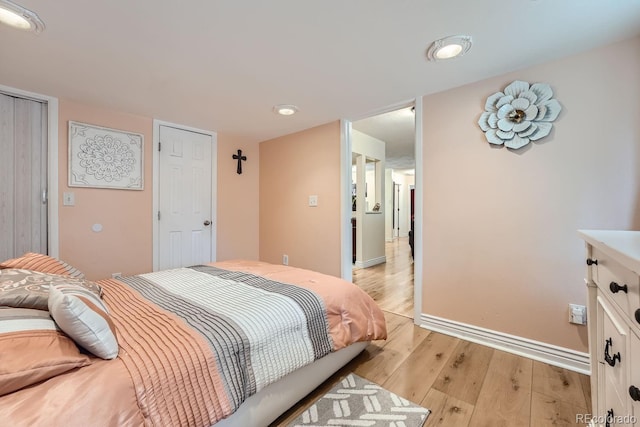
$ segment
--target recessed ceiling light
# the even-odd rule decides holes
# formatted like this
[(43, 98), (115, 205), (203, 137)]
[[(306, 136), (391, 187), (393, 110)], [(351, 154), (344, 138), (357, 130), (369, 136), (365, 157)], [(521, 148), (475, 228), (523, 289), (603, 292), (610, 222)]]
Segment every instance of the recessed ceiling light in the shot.
[(298, 107), (294, 105), (288, 104), (281, 104), (273, 107), (273, 111), (278, 114), (287, 116), (292, 115), (299, 111)]
[(472, 45), (472, 39), (470, 36), (460, 35), (456, 35), (447, 37), (434, 41), (430, 46), (427, 52), (427, 58), (432, 61), (444, 60), (462, 56), (469, 51)]
[(8, 0), (0, 0), (0, 22), (19, 29), (31, 31), (39, 33), (45, 28), (43, 21), (39, 18), (37, 14), (23, 7)]

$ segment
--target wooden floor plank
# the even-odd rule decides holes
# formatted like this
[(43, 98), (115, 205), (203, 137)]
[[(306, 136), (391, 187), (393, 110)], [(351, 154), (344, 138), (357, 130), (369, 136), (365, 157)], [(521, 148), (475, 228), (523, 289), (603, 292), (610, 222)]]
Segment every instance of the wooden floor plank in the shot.
[(384, 314), (387, 327), (387, 332), (389, 339), (380, 341), (380, 345), (384, 345), (394, 337), (395, 337), (397, 329), (410, 324), (413, 324), (413, 320), (405, 316), (400, 315), (385, 311)]
[(354, 372), (362, 377), (379, 384), (383, 383), (409, 356), (420, 344), (427, 336), (430, 332), (422, 328), (415, 327), (412, 322), (408, 322), (396, 329), (394, 333), (390, 335), (386, 343), (382, 347), (375, 343), (371, 349), (372, 357), (361, 361), (356, 367)]
[(487, 371), (494, 352), (494, 349), (467, 341), (461, 341), (449, 358), (446, 365), (443, 369), (433, 385), (434, 388), (446, 394), (473, 405), (476, 404)]
[(528, 359), (501, 351), (495, 350), (470, 422), (469, 426), (498, 427), (529, 426), (530, 422), (531, 408), (532, 361)]
[(533, 390), (544, 395), (560, 400), (574, 406), (584, 408), (588, 407), (583, 389), (582, 382), (578, 373), (570, 371), (541, 362), (535, 361), (533, 364)]
[(574, 406), (570, 404), (534, 391), (532, 394), (531, 411), (531, 427), (562, 426), (585, 426), (584, 422), (577, 421), (585, 419), (577, 416), (581, 413), (583, 418), (585, 414), (591, 413), (586, 408)]
[(422, 406), (431, 410), (431, 412), (424, 427), (434, 427), (438, 426), (447, 427), (464, 427), (468, 426), (474, 407), (467, 403), (456, 399), (435, 389), (431, 389), (421, 403)]
[[(459, 340), (437, 333), (433, 332), (426, 337), (422, 342), (401, 365), (382, 385), (387, 389), (413, 402), (419, 403), (424, 398), (444, 366), (448, 360), (448, 356), (452, 353)], [(421, 375), (415, 375), (418, 371)]]
[(579, 376), (586, 403), (586, 407), (590, 409), (591, 407), (591, 385), (590, 376), (588, 375), (583, 374), (579, 374)]

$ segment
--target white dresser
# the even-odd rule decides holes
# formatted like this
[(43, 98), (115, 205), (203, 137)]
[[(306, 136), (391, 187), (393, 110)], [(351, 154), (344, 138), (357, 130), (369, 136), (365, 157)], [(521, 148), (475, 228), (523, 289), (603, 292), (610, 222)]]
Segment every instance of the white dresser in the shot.
[(589, 350), (591, 359), (592, 425), (605, 426), (640, 426), (640, 231), (579, 230), (579, 235), (586, 241), (586, 280), (589, 295), (588, 304)]

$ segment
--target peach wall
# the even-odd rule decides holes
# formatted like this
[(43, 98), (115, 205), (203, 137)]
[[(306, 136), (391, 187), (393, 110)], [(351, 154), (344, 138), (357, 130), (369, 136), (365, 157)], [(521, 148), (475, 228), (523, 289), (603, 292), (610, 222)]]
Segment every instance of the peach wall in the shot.
[[(151, 271), (152, 267), (152, 140), (152, 119), (88, 106), (67, 100), (61, 99), (59, 105), (59, 217), (60, 242), (59, 247), (60, 258), (80, 269), (91, 279), (110, 277), (112, 273), (134, 274)], [(68, 120), (70, 120), (139, 133), (144, 135), (144, 190), (140, 191), (68, 187)], [(63, 206), (62, 198), (65, 191), (72, 191), (75, 195), (75, 206)], [(103, 225), (103, 231), (97, 233), (91, 230), (95, 223)]]
[[(60, 258), (82, 270), (91, 279), (110, 277), (112, 273), (134, 274), (152, 271), (152, 169), (153, 119), (100, 108), (62, 99), (59, 103), (59, 190)], [(258, 158), (259, 152), (257, 144), (250, 145), (230, 136), (218, 134), (217, 195), (217, 259), (222, 260), (237, 258), (258, 259)], [(143, 134), (145, 143), (144, 174), (145, 183), (143, 191), (133, 191), (68, 187), (68, 120), (127, 130)], [(242, 175), (236, 174), (236, 164), (231, 155), (241, 148), (248, 158)], [(63, 206), (62, 199), (64, 191), (73, 191), (75, 195), (75, 207)], [(96, 223), (102, 224), (104, 231), (97, 233), (90, 228)]]
[[(259, 180), (260, 196), (260, 260), (280, 264), (284, 253), (289, 255), (289, 265), (306, 268), (337, 276), (341, 275), (340, 231), (340, 122), (333, 122), (328, 124), (260, 143), (260, 176)], [(308, 207), (308, 195), (318, 195), (319, 207)]]
[[(423, 263), (423, 313), (582, 351), (587, 351), (586, 327), (568, 324), (568, 303), (586, 304), (586, 290), (584, 282), (584, 246), (575, 232), (581, 228), (640, 229), (640, 46), (640, 38), (631, 40), (554, 62), (501, 76), (424, 98), (423, 164), (424, 168)], [(517, 152), (492, 148), (476, 124), (488, 96), (502, 89), (514, 80), (549, 83), (563, 108), (550, 136)]]
[[(218, 195), (217, 260), (239, 259), (237, 258), (257, 260), (259, 256), (258, 231), (259, 219), (258, 198), (258, 185), (260, 165), (258, 144), (249, 144), (236, 137), (218, 134)], [(243, 163), (243, 173), (239, 175), (236, 171), (237, 161), (232, 158), (239, 148), (247, 158)]]

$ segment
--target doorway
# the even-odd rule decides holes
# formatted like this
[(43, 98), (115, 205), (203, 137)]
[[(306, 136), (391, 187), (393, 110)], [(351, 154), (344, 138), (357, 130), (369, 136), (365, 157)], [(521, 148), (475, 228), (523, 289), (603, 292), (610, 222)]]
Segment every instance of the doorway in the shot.
[[(413, 188), (415, 187), (416, 151), (418, 121), (415, 117), (414, 102), (385, 110), (379, 114), (347, 123), (345, 127), (352, 158), (356, 158), (356, 146), (360, 152), (363, 137), (383, 142), (384, 148), (384, 194), (381, 209), (385, 214), (383, 238), (385, 263), (381, 264), (375, 263), (371, 267), (366, 259), (354, 263), (350, 276), (354, 282), (367, 291), (384, 310), (415, 318), (418, 311), (415, 307), (414, 272), (413, 245), (409, 245), (410, 235), (415, 239), (415, 230), (412, 230), (414, 207), (412, 203)], [(355, 234), (370, 233), (366, 230), (357, 229)], [(369, 243), (364, 239), (358, 239), (357, 243)], [(359, 220), (366, 212), (355, 215)], [(347, 188), (352, 189), (352, 181)], [(355, 184), (360, 186), (361, 180)]]
[(216, 137), (214, 133), (157, 121), (154, 121), (154, 198), (154, 271), (207, 263), (216, 260)]

